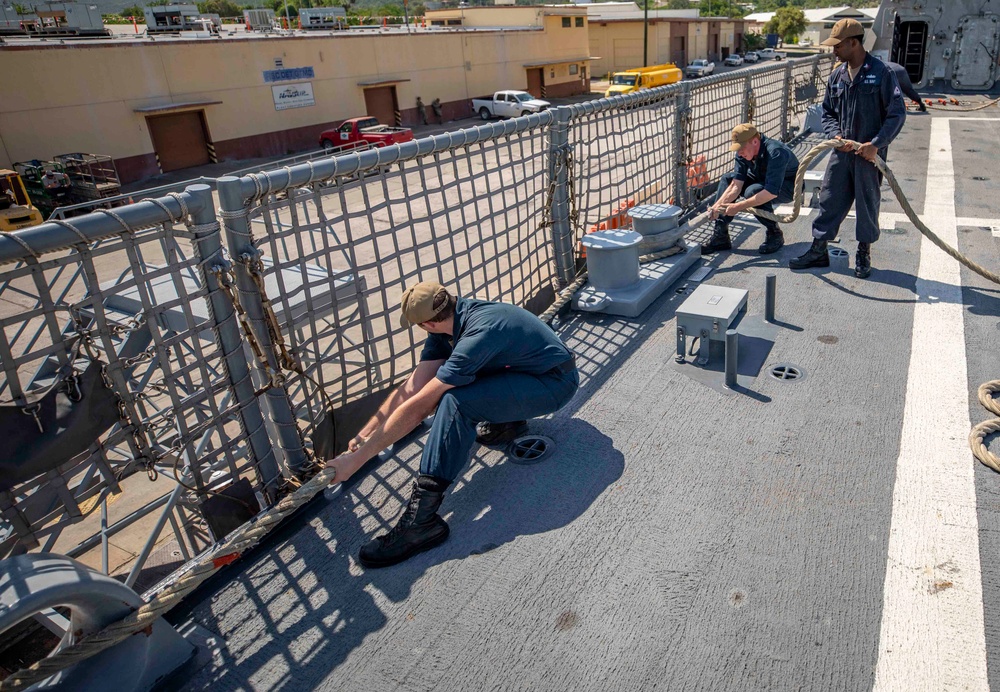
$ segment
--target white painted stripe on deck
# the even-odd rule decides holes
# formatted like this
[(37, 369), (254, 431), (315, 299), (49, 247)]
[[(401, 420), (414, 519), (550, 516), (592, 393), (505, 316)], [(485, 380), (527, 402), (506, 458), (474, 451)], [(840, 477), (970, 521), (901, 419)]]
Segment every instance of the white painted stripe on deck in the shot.
[[(786, 205), (780, 205), (776, 207), (774, 213), (779, 216), (783, 216), (791, 214), (794, 210), (794, 205), (788, 204)], [(815, 209), (812, 208), (804, 204), (800, 209), (800, 216), (807, 217), (814, 213)]]
[[(982, 590), (973, 459), (966, 442), (970, 427), (963, 310), (959, 265), (922, 236), (916, 291), (920, 298), (914, 309), (912, 342), (899, 456), (897, 461), (875, 690), (897, 691), (988, 690)], [(932, 120), (924, 218), (934, 219), (934, 228), (944, 241), (957, 247), (954, 171), (949, 124), (944, 118)]]

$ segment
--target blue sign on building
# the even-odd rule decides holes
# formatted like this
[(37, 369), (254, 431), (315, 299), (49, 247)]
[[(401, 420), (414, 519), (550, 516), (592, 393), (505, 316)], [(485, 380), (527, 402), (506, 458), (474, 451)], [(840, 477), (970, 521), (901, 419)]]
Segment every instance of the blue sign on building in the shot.
[(263, 71), (264, 80), (266, 83), (292, 80), (315, 79), (314, 68), (310, 67), (288, 68)]

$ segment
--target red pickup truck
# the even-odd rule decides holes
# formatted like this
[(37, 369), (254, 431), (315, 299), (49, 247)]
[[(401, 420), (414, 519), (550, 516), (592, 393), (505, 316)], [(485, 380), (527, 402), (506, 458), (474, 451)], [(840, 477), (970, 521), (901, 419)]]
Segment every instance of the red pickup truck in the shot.
[(319, 138), (320, 146), (329, 151), (337, 149), (348, 149), (363, 145), (367, 145), (371, 147), (383, 147), (392, 144), (414, 140), (412, 129), (381, 125), (375, 117), (361, 117), (347, 120), (336, 128), (322, 132)]

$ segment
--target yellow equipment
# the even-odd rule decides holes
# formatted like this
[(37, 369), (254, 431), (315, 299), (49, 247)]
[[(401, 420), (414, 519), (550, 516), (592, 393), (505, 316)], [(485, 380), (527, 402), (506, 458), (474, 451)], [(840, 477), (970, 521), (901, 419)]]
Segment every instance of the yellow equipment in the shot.
[(652, 88), (679, 82), (683, 77), (683, 72), (673, 63), (663, 64), (613, 73), (609, 87), (605, 93), (606, 97), (630, 93), (643, 89)]
[(31, 203), (20, 176), (14, 171), (6, 169), (0, 169), (0, 232), (8, 232), (40, 224), (44, 221), (40, 211)]

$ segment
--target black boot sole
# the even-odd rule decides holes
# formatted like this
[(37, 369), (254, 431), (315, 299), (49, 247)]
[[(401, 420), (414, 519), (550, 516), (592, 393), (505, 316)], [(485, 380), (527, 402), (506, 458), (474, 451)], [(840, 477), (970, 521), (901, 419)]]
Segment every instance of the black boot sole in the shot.
[(865, 279), (869, 278), (872, 272), (870, 266), (869, 268), (862, 270), (856, 268), (854, 273), (856, 277), (861, 279)]
[(762, 255), (766, 255), (775, 253), (779, 251), (784, 245), (783, 241), (781, 244), (775, 247), (765, 247), (765, 245), (761, 245), (758, 249), (758, 254)]
[(373, 560), (367, 559), (360, 555), (358, 557), (360, 564), (366, 568), (374, 569), (392, 566), (403, 562), (416, 555), (434, 548), (446, 541), (450, 534), (450, 526), (439, 536), (431, 539), (414, 547), (409, 551), (398, 556), (384, 560)]
[(731, 250), (732, 248), (731, 244), (724, 246), (717, 246), (713, 247), (701, 246), (701, 254), (706, 255), (711, 254), (715, 254), (716, 252), (727, 251)]
[(789, 268), (793, 270), (800, 270), (814, 268), (827, 268), (831, 265), (828, 256), (825, 259), (812, 261), (807, 263), (798, 264), (793, 260), (789, 262)]

